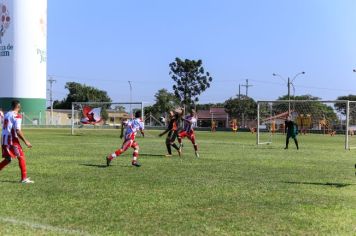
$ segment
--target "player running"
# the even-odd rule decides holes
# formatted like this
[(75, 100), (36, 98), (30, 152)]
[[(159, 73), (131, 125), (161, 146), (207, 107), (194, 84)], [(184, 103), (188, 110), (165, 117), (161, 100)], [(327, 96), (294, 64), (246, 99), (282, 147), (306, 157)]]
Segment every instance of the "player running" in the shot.
[(178, 112), (172, 111), (170, 111), (169, 116), (170, 116), (169, 119), (168, 127), (167, 128), (163, 133), (159, 134), (159, 137), (161, 137), (167, 133), (168, 133), (167, 137), (166, 138), (166, 145), (167, 151), (168, 153), (164, 156), (168, 157), (171, 157), (172, 155), (172, 151), (171, 147), (175, 148), (177, 151), (179, 156), (181, 156), (181, 152), (179, 148), (175, 142), (175, 140), (178, 136), (179, 130), (179, 116)]
[[(139, 146), (135, 139), (137, 133), (139, 130), (144, 138), (144, 124), (141, 118), (141, 111), (136, 111), (134, 119), (123, 122), (121, 130), (121, 134), (120, 136), (121, 140), (124, 136), (124, 141), (122, 147), (113, 153), (111, 154), (106, 158), (107, 162), (107, 166), (109, 166), (112, 160), (119, 156), (131, 147), (132, 148), (134, 149), (132, 163), (133, 166), (139, 167), (142, 165), (137, 161), (139, 154)], [(124, 133), (124, 128), (125, 130), (125, 136)]]
[(4, 159), (0, 164), (0, 170), (1, 170), (10, 163), (13, 159), (18, 158), (19, 165), (21, 172), (21, 183), (28, 184), (35, 183), (27, 177), (26, 163), (25, 156), (20, 143), (21, 139), (29, 149), (32, 147), (31, 143), (26, 139), (21, 129), (21, 125), (22, 117), (19, 113), (21, 109), (20, 101), (14, 100), (11, 104), (11, 111), (7, 112), (4, 117), (2, 133), (2, 156)]
[(192, 109), (189, 115), (186, 116), (181, 119), (184, 121), (184, 125), (183, 130), (179, 132), (178, 137), (178, 139), (180, 151), (183, 146), (182, 141), (183, 138), (187, 137), (192, 143), (194, 147), (196, 157), (198, 157), (199, 159), (198, 147), (197, 143), (196, 145), (194, 129), (196, 126), (197, 122), (196, 111), (193, 109)]

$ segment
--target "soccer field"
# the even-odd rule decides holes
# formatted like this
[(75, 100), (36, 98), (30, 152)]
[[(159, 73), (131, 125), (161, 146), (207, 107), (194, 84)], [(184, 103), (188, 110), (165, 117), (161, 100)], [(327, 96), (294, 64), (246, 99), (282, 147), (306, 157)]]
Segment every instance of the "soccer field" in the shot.
[(105, 167), (105, 156), (116, 149), (121, 143), (118, 130), (93, 130), (74, 136), (69, 135), (70, 130), (54, 129), (28, 129), (24, 131), (34, 146), (32, 150), (26, 149), (29, 176), (35, 181), (35, 185), (22, 185), (18, 183), (19, 172), (16, 160), (0, 173), (0, 194), (2, 201), (0, 211), (0, 235), (145, 235), (149, 234), (162, 235), (239, 235), (243, 234), (260, 235), (288, 235), (323, 234), (356, 235), (356, 180), (354, 166), (356, 159), (356, 151), (344, 151), (342, 136), (333, 137), (320, 135), (299, 136), (301, 150), (296, 150), (292, 141), (289, 150), (283, 150), (283, 139), (271, 145), (258, 147), (255, 144), (255, 136), (249, 133), (211, 132), (197, 132), (197, 139), (200, 146), (201, 159), (196, 159), (191, 144), (185, 139), (184, 154), (183, 159), (176, 156), (170, 158), (164, 157), (165, 151), (164, 138), (157, 138), (158, 131), (147, 131), (147, 138), (139, 138), (141, 168), (131, 167), (132, 150), (115, 160), (109, 168)]

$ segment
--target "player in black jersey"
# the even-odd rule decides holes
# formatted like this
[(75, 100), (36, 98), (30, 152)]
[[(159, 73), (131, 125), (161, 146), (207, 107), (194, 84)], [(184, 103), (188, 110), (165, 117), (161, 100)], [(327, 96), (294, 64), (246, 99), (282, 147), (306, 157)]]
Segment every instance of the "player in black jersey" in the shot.
[(289, 141), (289, 140), (291, 137), (294, 141), (297, 148), (298, 150), (299, 148), (299, 146), (297, 138), (298, 132), (298, 127), (296, 123), (292, 121), (291, 116), (288, 116), (287, 120), (285, 122), (285, 126), (286, 140), (286, 144), (285, 149), (288, 149)]

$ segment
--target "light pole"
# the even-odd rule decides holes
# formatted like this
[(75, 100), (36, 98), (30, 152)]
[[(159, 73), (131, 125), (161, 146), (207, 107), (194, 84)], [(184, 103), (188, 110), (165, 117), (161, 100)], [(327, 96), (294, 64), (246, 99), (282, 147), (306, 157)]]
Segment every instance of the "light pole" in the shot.
[(296, 78), (300, 75), (305, 74), (305, 72), (303, 71), (299, 73), (297, 73), (291, 80), (289, 76), (287, 80), (285, 78), (278, 74), (274, 73), (273, 72), (273, 76), (278, 77), (285, 81), (286, 83), (287, 81), (288, 95), (288, 102), (289, 100), (288, 109), (288, 114), (290, 115), (290, 87), (292, 85), (294, 90), (294, 86), (293, 83)]
[(131, 81), (128, 81), (130, 90), (130, 109), (129, 107), (130, 111), (131, 120), (133, 118), (132, 109), (132, 103), (131, 105), (132, 101), (132, 86)]
[(53, 125), (53, 86), (51, 85), (57, 81), (51, 76), (50, 75), (47, 81), (49, 82), (50, 86), (49, 85), (50, 101), (50, 125)]

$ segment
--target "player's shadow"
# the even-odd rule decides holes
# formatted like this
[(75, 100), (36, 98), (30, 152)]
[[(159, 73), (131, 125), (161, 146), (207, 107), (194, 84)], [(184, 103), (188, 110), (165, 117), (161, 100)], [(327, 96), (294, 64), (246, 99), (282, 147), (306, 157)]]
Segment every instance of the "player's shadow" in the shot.
[(299, 182), (295, 181), (297, 182), (291, 181), (285, 181), (282, 183), (293, 184), (298, 184), (309, 185), (326, 186), (340, 188), (347, 187), (352, 185), (356, 185), (355, 184), (343, 183), (332, 183), (328, 182), (324, 183), (316, 182)]
[(0, 183), (11, 183), (16, 184), (14, 183), (18, 184), (19, 182), (20, 181), (8, 180), (0, 180)]
[[(108, 168), (113, 166), (115, 165), (106, 166), (108, 165), (102, 164), (79, 164), (82, 166), (97, 168)], [(133, 167), (130, 165), (123, 165), (120, 167)]]
[(144, 153), (140, 153), (139, 156), (144, 157), (164, 157), (164, 155), (160, 154), (154, 154)]
[(109, 166), (102, 164), (79, 164), (82, 166), (91, 167), (102, 168), (106, 168)]

